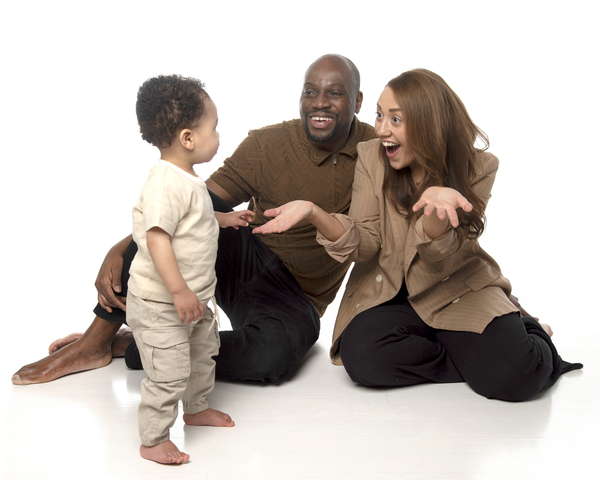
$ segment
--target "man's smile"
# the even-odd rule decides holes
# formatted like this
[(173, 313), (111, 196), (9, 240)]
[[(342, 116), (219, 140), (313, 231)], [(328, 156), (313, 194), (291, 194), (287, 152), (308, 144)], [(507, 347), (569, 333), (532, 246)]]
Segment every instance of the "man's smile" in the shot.
[(312, 126), (319, 129), (328, 127), (335, 118), (331, 116), (327, 115), (323, 115), (322, 113), (315, 114), (309, 115), (310, 123), (311, 121)]

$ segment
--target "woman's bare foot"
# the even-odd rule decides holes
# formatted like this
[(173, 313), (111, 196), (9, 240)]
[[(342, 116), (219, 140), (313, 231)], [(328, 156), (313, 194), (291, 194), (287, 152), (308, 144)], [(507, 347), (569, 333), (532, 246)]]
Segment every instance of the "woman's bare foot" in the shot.
[(102, 367), (108, 365), (112, 359), (111, 343), (121, 324), (106, 321), (100, 318), (96, 317), (86, 332), (78, 339), (64, 346), (50, 355), (36, 362), (23, 367), (12, 376), (12, 383), (18, 385), (36, 384), (48, 382), (69, 374)]
[(235, 423), (227, 413), (209, 408), (208, 409), (193, 415), (189, 414), (184, 414), (183, 417), (184, 422), (188, 425), (195, 426), (206, 426), (229, 427), (235, 426)]
[(163, 464), (178, 464), (185, 463), (190, 459), (189, 455), (181, 451), (169, 440), (166, 441), (151, 447), (147, 447), (143, 445), (140, 446), (140, 453), (143, 458)]
[(522, 317), (529, 317), (533, 318), (537, 321), (539, 322), (539, 318), (533, 316), (526, 311), (520, 304), (518, 298), (511, 294), (509, 298), (510, 301), (518, 308), (520, 312)]
[(551, 327), (547, 324), (539, 322), (540, 324), (540, 325), (548, 335), (548, 336), (552, 337), (553, 336), (553, 332)]
[[(121, 327), (112, 341), (111, 346), (112, 357), (115, 358), (123, 357), (128, 346), (134, 339), (132, 332), (128, 327)], [(80, 339), (83, 335), (83, 333), (72, 333), (60, 339), (55, 340), (49, 347), (49, 354), (54, 353), (64, 347)]]

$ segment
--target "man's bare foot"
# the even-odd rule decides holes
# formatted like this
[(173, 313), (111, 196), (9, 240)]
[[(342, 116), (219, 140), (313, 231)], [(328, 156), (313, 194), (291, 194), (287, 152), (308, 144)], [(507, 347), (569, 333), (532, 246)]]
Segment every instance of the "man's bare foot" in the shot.
[(188, 425), (195, 426), (206, 426), (229, 427), (235, 426), (235, 423), (227, 413), (209, 408), (208, 409), (193, 415), (189, 414), (184, 414), (183, 417), (184, 422)]
[(49, 347), (48, 352), (50, 354), (54, 353), (64, 347), (78, 340), (83, 336), (83, 332), (76, 332), (78, 333), (73, 333), (66, 336), (60, 339), (55, 340)]
[(149, 447), (142, 445), (140, 447), (140, 453), (143, 458), (163, 464), (178, 464), (185, 463), (190, 459), (189, 455), (181, 451), (169, 440), (168, 440), (159, 444)]
[[(134, 339), (132, 332), (128, 327), (121, 327), (112, 341), (111, 345), (112, 357), (115, 358), (123, 357), (128, 346)], [(55, 340), (49, 347), (49, 354), (54, 353), (64, 347), (80, 339), (83, 335), (83, 333), (72, 333), (60, 339)]]
[(111, 350), (113, 358), (125, 357), (125, 352), (130, 343), (134, 342), (133, 332), (127, 327), (121, 327), (115, 336), (111, 344)]
[(69, 374), (102, 367), (108, 365), (112, 359), (111, 346), (112, 340), (119, 328), (119, 324), (105, 321), (97, 316), (88, 329), (80, 338), (65, 346), (48, 356), (34, 363), (23, 367), (12, 376), (12, 383), (16, 385), (38, 384), (48, 382)]

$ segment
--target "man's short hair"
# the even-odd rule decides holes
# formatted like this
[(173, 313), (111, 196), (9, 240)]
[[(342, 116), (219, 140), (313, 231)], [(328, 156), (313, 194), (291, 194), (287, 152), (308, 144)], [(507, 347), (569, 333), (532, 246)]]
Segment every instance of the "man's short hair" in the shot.
[(356, 93), (360, 92), (360, 73), (358, 69), (354, 63), (348, 58), (344, 56), (340, 55), (341, 58), (345, 60), (350, 68), (355, 84), (356, 89)]
[(346, 64), (350, 71), (351, 76), (356, 92), (351, 92), (354, 94), (358, 94), (360, 91), (360, 73), (358, 69), (354, 63), (348, 58), (342, 55), (338, 54), (325, 54), (313, 62), (309, 68), (309, 69), (316, 63), (327, 58), (335, 58), (341, 61)]

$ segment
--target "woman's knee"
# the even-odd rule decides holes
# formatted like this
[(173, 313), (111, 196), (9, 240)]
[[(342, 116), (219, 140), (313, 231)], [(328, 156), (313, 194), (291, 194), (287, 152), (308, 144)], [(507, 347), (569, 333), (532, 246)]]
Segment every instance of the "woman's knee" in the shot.
[(361, 335), (358, 331), (344, 332), (340, 345), (340, 358), (347, 373), (354, 382), (367, 387), (385, 387), (406, 385), (402, 379), (403, 375), (401, 365), (400, 367), (401, 360), (392, 363), (387, 352), (377, 346), (377, 342), (371, 341), (369, 337)]
[(374, 387), (389, 387), (413, 385), (423, 383), (431, 379), (427, 373), (430, 369), (429, 365), (439, 363), (443, 351), (439, 345), (432, 342), (427, 337), (427, 330), (409, 317), (407, 322), (401, 311), (397, 312), (392, 308), (391, 315), (384, 309), (378, 309), (377, 323), (378, 327), (374, 328), (373, 319), (361, 314), (354, 318), (344, 332), (340, 341), (340, 356), (345, 369), (352, 380), (365, 386)]
[(476, 378), (467, 378), (467, 382), (472, 389), (477, 393), (489, 399), (517, 402), (528, 400), (543, 390), (543, 386), (552, 372), (552, 369), (545, 365), (540, 365), (530, 368), (501, 368), (486, 375), (481, 375)]
[(382, 366), (370, 361), (358, 361), (357, 357), (351, 356), (346, 356), (342, 358), (343, 365), (351, 380), (361, 385), (368, 387), (374, 387), (389, 386), (384, 380)]
[(340, 339), (340, 358), (345, 369), (348, 374), (353, 381), (370, 387), (369, 382), (370, 373), (377, 370), (377, 366), (373, 364), (372, 351), (373, 349), (371, 343), (361, 334), (361, 330), (356, 328), (358, 323), (360, 327), (359, 321), (354, 320), (343, 333)]

